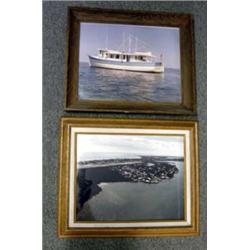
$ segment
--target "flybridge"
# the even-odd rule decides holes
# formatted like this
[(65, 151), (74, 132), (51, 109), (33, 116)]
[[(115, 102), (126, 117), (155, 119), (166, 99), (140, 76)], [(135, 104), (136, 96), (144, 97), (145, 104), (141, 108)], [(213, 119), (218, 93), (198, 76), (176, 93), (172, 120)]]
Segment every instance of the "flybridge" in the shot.
[(99, 53), (105, 54), (104, 53), (112, 54), (116, 54), (131, 55), (138, 55), (150, 57), (156, 57), (150, 52), (125, 52), (116, 50), (104, 49), (99, 49)]

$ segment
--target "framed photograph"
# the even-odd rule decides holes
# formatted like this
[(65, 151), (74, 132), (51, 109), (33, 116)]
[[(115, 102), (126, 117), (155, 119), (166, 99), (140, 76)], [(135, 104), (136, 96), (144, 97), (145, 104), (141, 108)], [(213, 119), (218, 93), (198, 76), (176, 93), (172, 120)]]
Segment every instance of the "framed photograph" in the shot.
[(58, 208), (58, 236), (63, 238), (70, 237), (97, 237), (160, 236), (199, 235), (199, 180), (197, 134), (197, 123), (192, 121), (141, 120), (109, 119), (61, 118), (61, 125), (60, 162)]
[(85, 8), (69, 8), (68, 43), (67, 63), (65, 93), (65, 111), (91, 111), (137, 113), (190, 114), (196, 114), (195, 79), (193, 37), (193, 25), (192, 16), (188, 14), (110, 10)]

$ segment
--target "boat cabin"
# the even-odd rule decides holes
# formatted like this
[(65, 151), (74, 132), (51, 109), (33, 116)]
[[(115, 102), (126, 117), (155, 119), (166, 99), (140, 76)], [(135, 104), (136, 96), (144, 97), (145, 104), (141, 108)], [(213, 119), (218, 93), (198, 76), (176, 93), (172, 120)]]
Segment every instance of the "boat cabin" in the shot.
[(128, 53), (112, 50), (103, 49), (99, 49), (99, 57), (104, 59), (111, 60), (126, 62), (151, 62), (153, 57), (154, 57), (151, 52), (140, 52)]

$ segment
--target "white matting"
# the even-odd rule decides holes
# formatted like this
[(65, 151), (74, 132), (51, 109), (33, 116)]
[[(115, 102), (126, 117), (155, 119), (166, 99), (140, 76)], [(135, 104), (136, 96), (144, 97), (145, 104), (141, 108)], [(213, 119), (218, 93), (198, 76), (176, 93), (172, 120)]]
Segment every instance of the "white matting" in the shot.
[[(70, 174), (69, 207), (69, 227), (72, 228), (125, 228), (130, 227), (134, 228), (139, 227), (163, 227), (186, 226), (191, 225), (191, 184), (190, 180), (191, 176), (190, 169), (190, 132), (187, 130), (177, 130), (145, 129), (127, 129), (105, 128), (71, 128), (70, 163)], [(186, 171), (186, 221), (173, 221), (151, 222), (123, 222), (119, 223), (105, 222), (100, 223), (96, 222), (90, 222), (86, 223), (82, 222), (74, 222), (75, 204), (74, 184), (75, 178), (75, 161), (76, 161), (74, 152), (75, 152), (75, 134), (78, 133), (100, 133), (123, 134), (144, 134), (175, 135), (185, 135), (186, 155), (185, 163)]]

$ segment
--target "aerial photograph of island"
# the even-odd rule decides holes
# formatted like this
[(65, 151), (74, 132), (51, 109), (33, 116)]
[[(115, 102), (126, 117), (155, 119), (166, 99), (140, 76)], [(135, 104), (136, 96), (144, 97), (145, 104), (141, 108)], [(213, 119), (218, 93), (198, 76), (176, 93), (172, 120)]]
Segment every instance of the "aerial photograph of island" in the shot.
[(181, 84), (180, 61), (180, 36), (178, 28), (168, 27), (115, 24), (93, 23), (87, 23), (81, 22), (80, 27), (79, 72), (78, 96), (80, 100), (109, 100), (132, 101), (155, 102), (166, 102), (181, 103)]
[(85, 134), (79, 134), (77, 137), (77, 182), (76, 221), (123, 221), (166, 220), (184, 220), (184, 215), (184, 140), (182, 136), (135, 135)]

